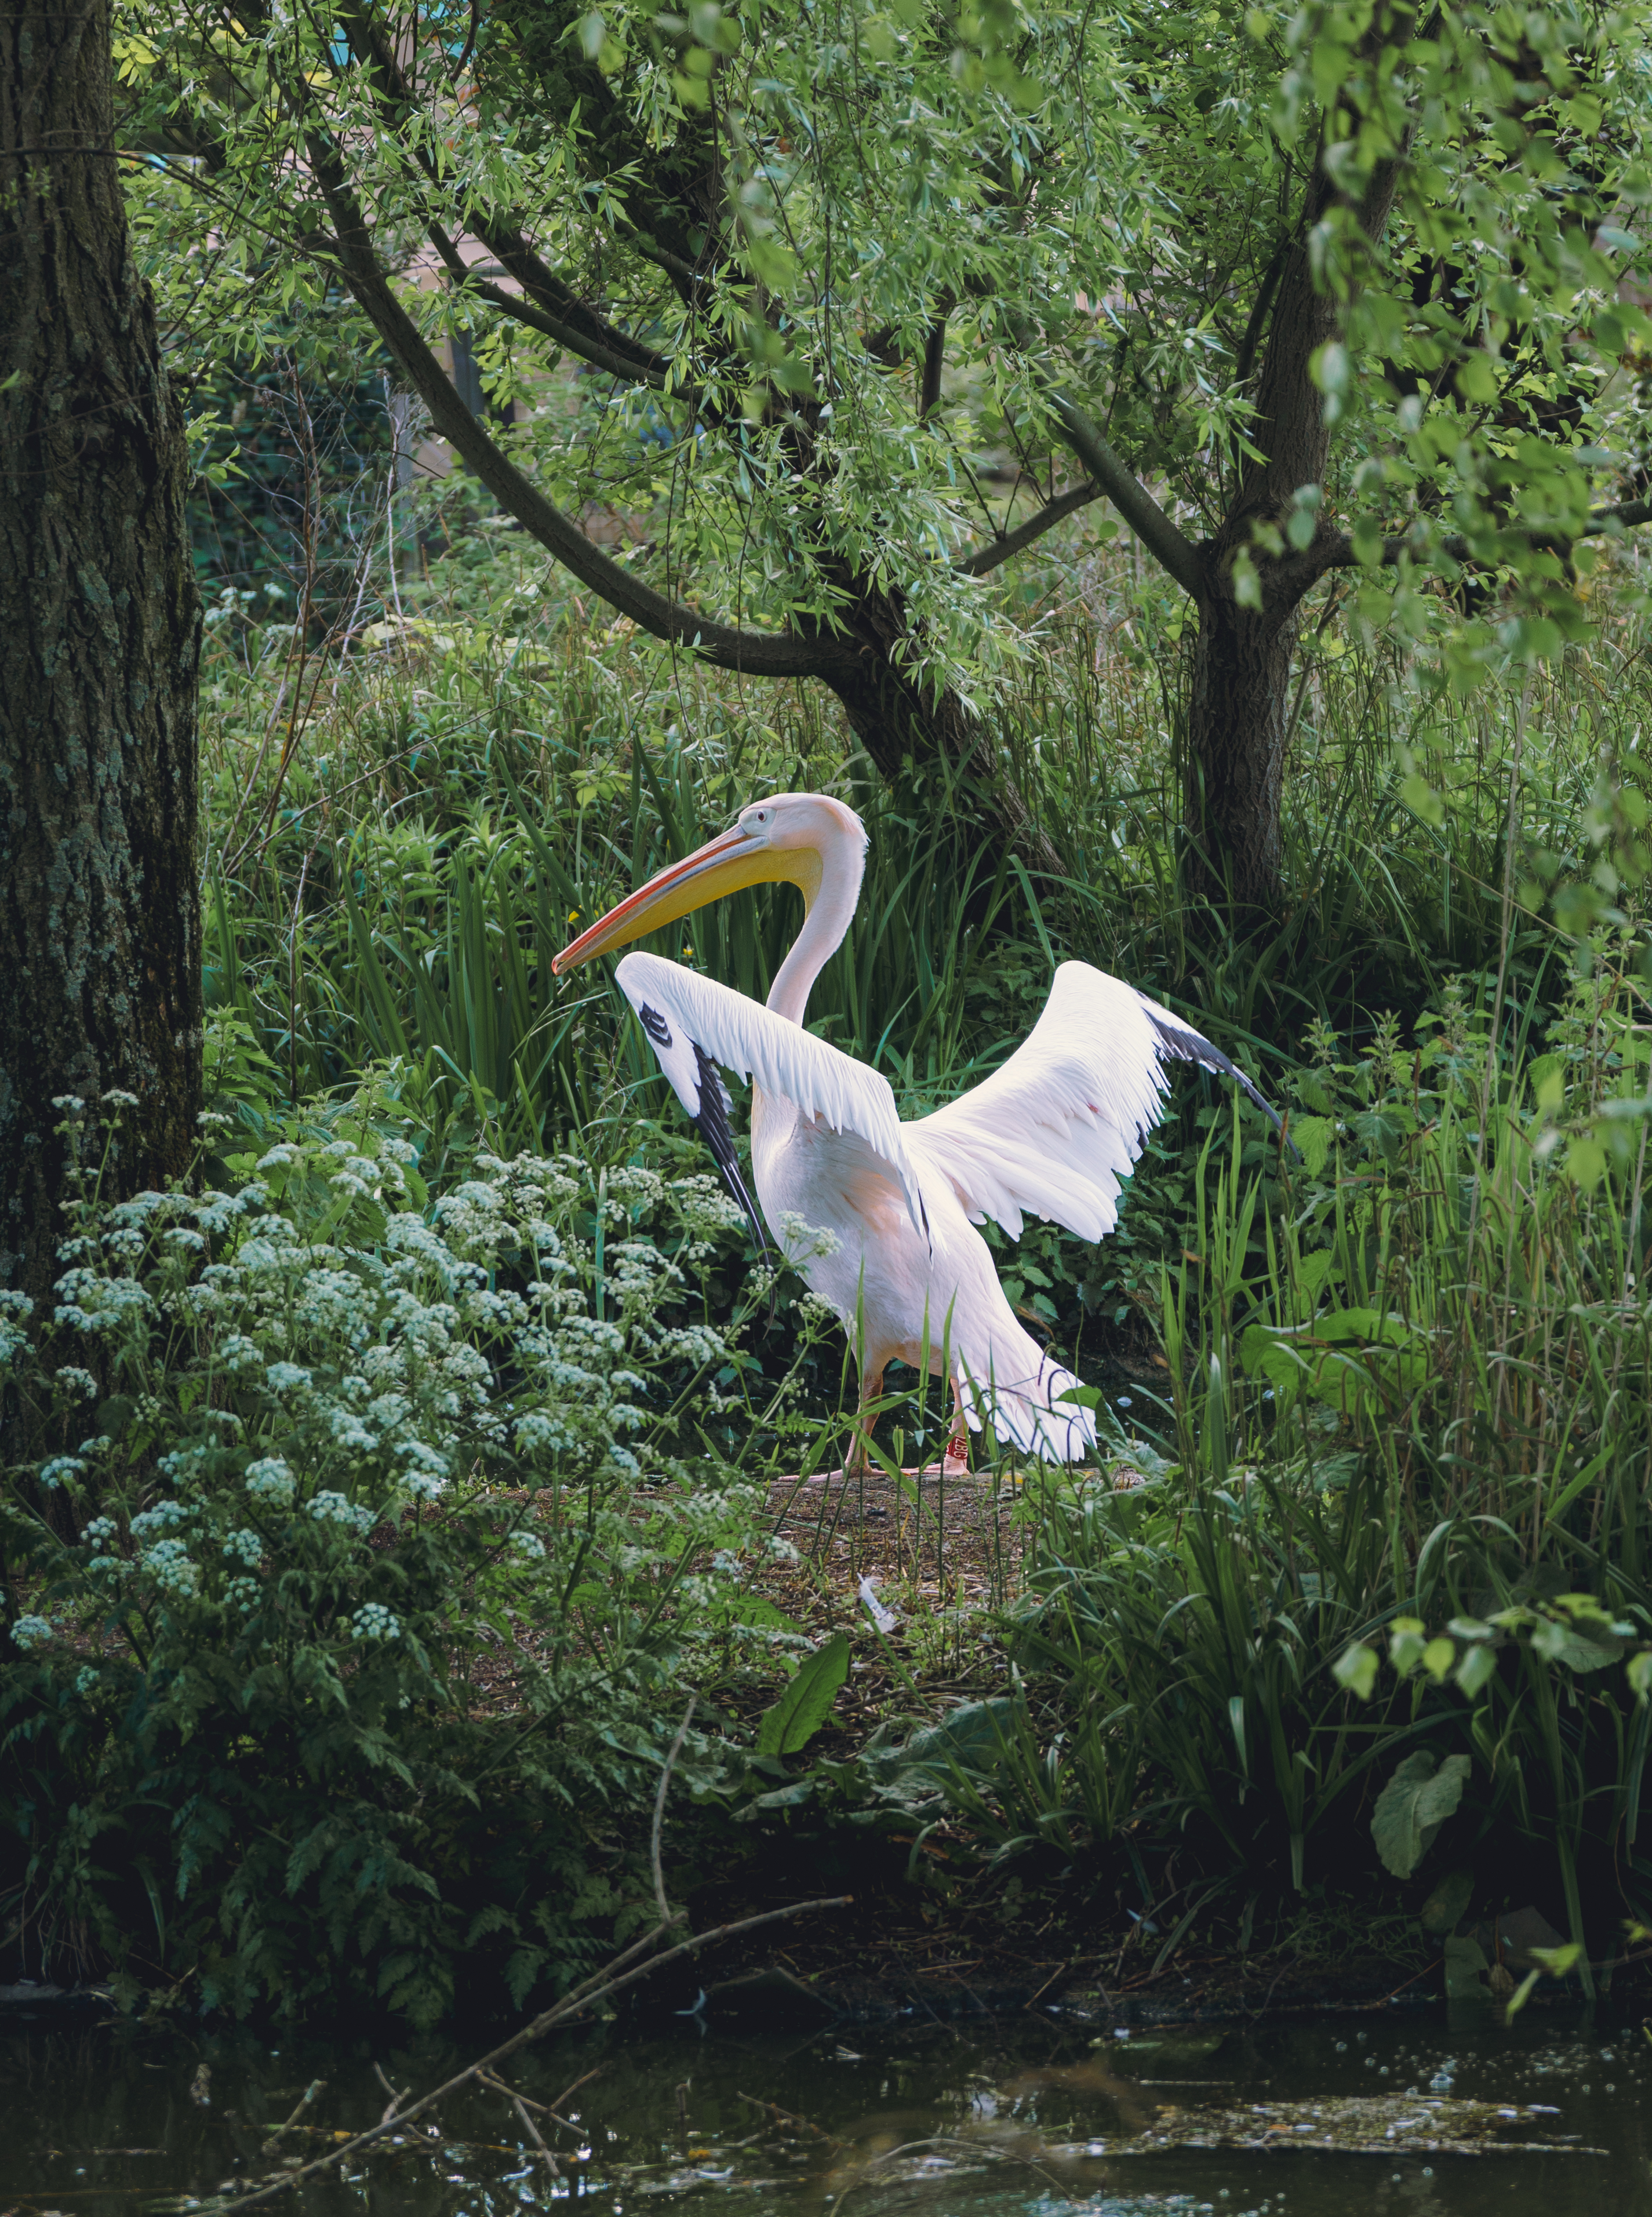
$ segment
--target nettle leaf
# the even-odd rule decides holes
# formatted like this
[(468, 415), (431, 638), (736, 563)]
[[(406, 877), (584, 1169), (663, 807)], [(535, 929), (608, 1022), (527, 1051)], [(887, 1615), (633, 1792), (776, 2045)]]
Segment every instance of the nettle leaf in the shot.
[(1332, 1117), (1311, 1115), (1291, 1120), (1290, 1136), (1300, 1150), (1304, 1169), (1309, 1176), (1317, 1178), (1323, 1173), (1335, 1133), (1335, 1122)]
[(841, 1633), (830, 1639), (803, 1664), (777, 1701), (763, 1714), (758, 1725), (757, 1748), (760, 1755), (783, 1757), (800, 1752), (821, 1726), (830, 1713), (836, 1693), (847, 1676), (850, 1657), (849, 1641)]
[(1469, 1756), (1454, 1755), (1439, 1765), (1432, 1751), (1419, 1750), (1405, 1758), (1377, 1800), (1371, 1823), (1372, 1836), (1383, 1866), (1398, 1877), (1409, 1878), (1447, 1819), (1457, 1809), (1472, 1767)]

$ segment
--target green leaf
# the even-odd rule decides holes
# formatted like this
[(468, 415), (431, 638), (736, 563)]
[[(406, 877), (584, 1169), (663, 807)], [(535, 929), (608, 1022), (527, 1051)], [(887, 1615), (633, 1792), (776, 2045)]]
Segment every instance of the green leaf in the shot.
[(1476, 350), (1467, 356), (1457, 372), (1456, 383), (1458, 392), (1471, 404), (1488, 404), (1495, 402), (1499, 396), (1499, 385), (1493, 363), (1488, 355)]
[(1450, 1873), (1438, 1883), (1419, 1913), (1423, 1930), (1436, 1937), (1451, 1933), (1466, 1912), (1473, 1891), (1474, 1877), (1471, 1870), (1461, 1868)]
[(1375, 1650), (1364, 1643), (1357, 1641), (1351, 1644), (1333, 1666), (1333, 1674), (1339, 1683), (1363, 1701), (1369, 1701), (1374, 1688), (1379, 1666), (1379, 1658)]
[(1454, 1683), (1467, 1698), (1473, 1699), (1488, 1681), (1495, 1676), (1497, 1669), (1496, 1650), (1488, 1645), (1476, 1645), (1468, 1648), (1458, 1663), (1454, 1676)]
[(1529, 1951), (1537, 1967), (1529, 1973), (1507, 2005), (1506, 2019), (1511, 2022), (1523, 2008), (1542, 1974), (1561, 1980), (1568, 1974), (1582, 1954), (1581, 1946), (1573, 1942), (1551, 1948), (1533, 1948)]
[(1259, 611), (1264, 604), (1259, 574), (1247, 552), (1242, 548), (1234, 554), (1231, 571), (1234, 596), (1237, 606)]
[(1436, 828), (1445, 821), (1445, 807), (1439, 795), (1418, 772), (1414, 771), (1403, 779), (1400, 790), (1401, 802), (1421, 821)]
[(1409, 1877), (1443, 1825), (1457, 1807), (1472, 1768), (1469, 1756), (1454, 1755), (1437, 1768), (1433, 1751), (1421, 1749), (1405, 1758), (1377, 1800), (1371, 1824), (1372, 1836), (1383, 1866), (1399, 1878)]
[(761, 1755), (784, 1756), (798, 1753), (826, 1721), (837, 1692), (847, 1676), (851, 1652), (847, 1637), (840, 1633), (827, 1641), (801, 1665), (779, 1699), (763, 1715), (758, 1723), (757, 1750)]
[(1328, 1116), (1309, 1116), (1293, 1120), (1290, 1127), (1290, 1136), (1301, 1151), (1304, 1168), (1311, 1176), (1319, 1177), (1324, 1170), (1335, 1131), (1335, 1121)]
[(1551, 1619), (1541, 1622), (1532, 1634), (1531, 1649), (1549, 1663), (1562, 1664), (1575, 1672), (1583, 1673), (1598, 1670), (1616, 1660), (1622, 1651), (1621, 1643), (1608, 1634), (1604, 1640), (1581, 1636), (1565, 1626)]

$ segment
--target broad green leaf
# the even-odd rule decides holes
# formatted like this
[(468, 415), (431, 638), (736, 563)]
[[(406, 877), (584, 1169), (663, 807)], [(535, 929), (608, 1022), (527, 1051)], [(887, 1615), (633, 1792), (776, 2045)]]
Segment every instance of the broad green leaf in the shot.
[(1363, 1701), (1369, 1701), (1373, 1691), (1379, 1667), (1379, 1658), (1375, 1650), (1364, 1642), (1352, 1642), (1333, 1665), (1333, 1674), (1339, 1683)]
[(1425, 1931), (1438, 1936), (1451, 1933), (1466, 1912), (1473, 1892), (1474, 1875), (1471, 1870), (1459, 1868), (1451, 1873), (1439, 1882), (1420, 1911), (1420, 1921)]
[(1472, 1699), (1496, 1674), (1498, 1665), (1495, 1648), (1483, 1644), (1468, 1647), (1457, 1665), (1453, 1682), (1468, 1699)]
[(763, 1756), (788, 1756), (800, 1751), (824, 1723), (849, 1669), (850, 1648), (846, 1636), (839, 1633), (826, 1642), (799, 1669), (781, 1696), (763, 1715), (758, 1725), (756, 1750)]
[(1371, 1822), (1372, 1837), (1383, 1865), (1397, 1877), (1408, 1878), (1448, 1818), (1457, 1810), (1472, 1768), (1469, 1756), (1453, 1755), (1438, 1766), (1432, 1751), (1419, 1750), (1405, 1758), (1378, 1798)]

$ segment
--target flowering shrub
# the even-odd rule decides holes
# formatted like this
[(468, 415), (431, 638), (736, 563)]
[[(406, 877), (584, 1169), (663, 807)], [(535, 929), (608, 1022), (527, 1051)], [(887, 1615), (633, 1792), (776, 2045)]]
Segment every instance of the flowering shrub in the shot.
[(671, 1674), (709, 1632), (774, 1615), (741, 1590), (757, 1496), (708, 1459), (679, 1461), (672, 1408), (715, 1403), (732, 1349), (704, 1320), (696, 1279), (740, 1218), (708, 1178), (479, 1155), (468, 1180), (432, 1203), (408, 1147), (364, 1097), (350, 1133), (299, 1132), (251, 1163), (238, 1190), (77, 1203), (49, 1332), (0, 1296), (0, 1386), (18, 1396), (42, 1450), (8, 1474), (3, 1507), (5, 1561), (28, 1596), (0, 1664), (0, 1830), (33, 1929), (79, 1925), (134, 1992), (194, 1970), (205, 2006), (304, 2010), (355, 1992), (429, 2022), (447, 2008), (456, 1965), (491, 1963), (518, 2003), (540, 1982), (563, 1983), (626, 1922), (638, 1874), (601, 1843), (653, 1793)]

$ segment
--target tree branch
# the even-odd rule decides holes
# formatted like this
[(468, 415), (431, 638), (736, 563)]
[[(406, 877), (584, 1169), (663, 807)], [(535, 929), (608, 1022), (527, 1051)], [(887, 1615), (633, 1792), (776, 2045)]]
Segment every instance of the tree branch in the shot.
[[(1618, 503), (1590, 511), (1583, 527), (1576, 534), (1535, 533), (1528, 534), (1530, 545), (1563, 555), (1581, 540), (1611, 533), (1614, 526), (1628, 528), (1652, 522), (1652, 501), (1642, 500)], [(1362, 567), (1349, 534), (1333, 533), (1310, 547), (1299, 561), (1312, 562), (1315, 576), (1332, 570)], [(1381, 541), (1378, 567), (1396, 566), (1406, 555), (1417, 556), (1424, 551), (1409, 534)], [(1466, 537), (1453, 534), (1435, 541), (1432, 549), (1460, 564), (1474, 564), (1478, 559)]]
[(1102, 488), (1094, 484), (1087, 484), (1061, 495), (1011, 533), (1001, 535), (955, 565), (957, 573), (981, 578), (1025, 549), (1067, 516), (1100, 497)]
[(1097, 488), (1109, 497), (1129, 527), (1173, 580), (1192, 597), (1200, 598), (1204, 590), (1203, 565), (1197, 550), (1141, 485), (1086, 417), (1072, 403), (1057, 394), (1054, 404), (1066, 438), (1095, 480)]
[[(601, 367), (609, 367), (588, 351), (593, 346), (631, 366), (616, 374), (663, 383), (670, 361), (594, 312), (547, 266), (515, 227), (478, 220), (475, 233), (542, 314), (562, 327), (569, 335), (556, 341)], [(412, 109), (418, 104), (390, 41), (365, 5), (348, 6), (342, 18), (357, 58), (378, 75), (375, 102), (387, 130), (399, 135), (400, 109)], [(427, 148), (416, 143), (412, 157), (433, 188), (446, 193), (444, 182)], [(502, 293), (492, 305), (517, 304)]]
[(946, 336), (947, 312), (944, 302), (927, 335), (919, 380), (918, 414), (920, 422), (927, 417), (939, 404)]
[(1265, 269), (1241, 340), (1235, 363), (1234, 384), (1241, 387), (1252, 374), (1266, 317), (1281, 276), (1290, 240), (1288, 233), (1280, 238)]
[(1578, 534), (1581, 538), (1599, 535), (1609, 531), (1613, 523), (1631, 528), (1652, 522), (1652, 502), (1639, 500), (1622, 503), (1591, 511), (1585, 529)]
[(854, 651), (829, 639), (808, 640), (788, 634), (748, 633), (708, 618), (648, 587), (595, 545), (510, 461), (460, 398), (449, 378), (395, 294), (376, 258), (364, 217), (350, 188), (337, 147), (312, 124), (306, 132), (311, 164), (328, 205), (337, 236), (339, 268), (350, 289), (428, 409), (435, 428), (506, 509), (593, 592), (655, 638), (684, 645), (713, 664), (770, 678), (829, 674), (854, 665)]
[[(659, 391), (665, 389), (665, 374), (662, 368), (621, 355), (597, 339), (527, 300), (507, 293), (502, 287), (478, 276), (465, 262), (455, 242), (442, 225), (431, 219), (426, 228), (454, 281), (454, 290), (466, 292), (524, 325), (537, 331), (595, 368), (629, 384), (641, 383)], [(671, 388), (671, 397), (679, 397), (690, 405), (698, 406), (702, 398), (697, 388), (685, 386)]]

